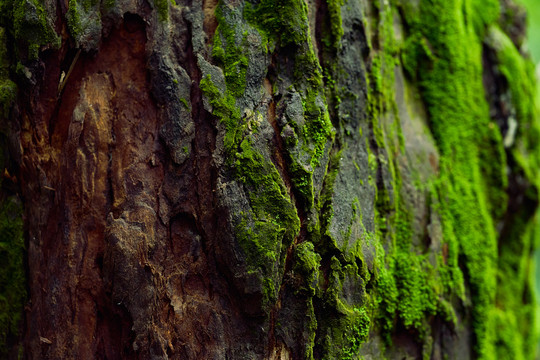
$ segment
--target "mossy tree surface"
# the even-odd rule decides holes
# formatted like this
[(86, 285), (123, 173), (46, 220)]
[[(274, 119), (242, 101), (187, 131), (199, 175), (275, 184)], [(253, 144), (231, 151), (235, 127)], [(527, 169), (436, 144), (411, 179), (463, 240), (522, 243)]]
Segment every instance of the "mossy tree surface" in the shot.
[[(123, 325), (133, 333), (122, 355), (174, 357), (333, 359), (388, 358), (444, 358), (517, 359), (534, 358), (536, 347), (535, 303), (532, 254), (540, 235), (537, 215), (540, 159), (540, 129), (534, 97), (533, 65), (522, 52), (506, 0), (327, 0), (320, 2), (297, 0), (220, 0), (216, 6), (160, 0), (144, 6), (127, 1), (71, 0), (53, 16), (53, 5), (37, 0), (12, 0), (0, 4), (2, 26), (0, 56), (0, 120), (7, 137), (27, 141), (11, 124), (26, 124), (32, 111), (20, 100), (42, 93), (29, 91), (17, 97), (17, 84), (39, 89), (42, 72), (60, 53), (65, 57), (59, 71), (76, 52), (87, 69), (74, 70), (79, 85), (96, 78), (112, 87), (111, 102), (124, 84), (114, 84), (112, 72), (85, 73), (109, 36), (140, 33), (148, 71), (139, 87), (148, 87), (165, 130), (132, 141), (153, 137), (155, 155), (143, 160), (145, 170), (159, 169), (158, 184), (133, 181), (132, 197), (140, 202), (123, 208), (111, 199), (103, 219), (104, 255), (91, 262), (105, 282), (104, 298), (118, 307), (111, 310), (99, 302), (99, 312), (130, 319)], [(23, 303), (26, 296), (22, 210), (18, 196), (8, 192), (0, 197), (0, 256), (8, 266), (0, 274), (0, 338), (12, 353), (21, 325)], [(212, 336), (204, 329), (189, 329), (200, 336), (175, 341), (184, 334), (185, 308), (193, 312), (192, 320), (211, 308)], [(10, 172), (20, 169), (8, 155), (2, 157), (6, 190), (17, 190)], [(179, 246), (200, 267), (187, 271), (174, 256)], [(121, 252), (131, 263), (116, 274), (106, 262)], [(203, 195), (184, 196), (202, 183), (211, 188)], [(125, 291), (134, 283), (144, 294), (126, 298)], [(33, 341), (44, 342), (58, 354), (64, 351), (45, 337)], [(77, 162), (94, 138), (85, 142), (82, 134)], [(110, 199), (127, 190), (109, 184)], [(64, 183), (59, 181), (51, 191), (61, 200)], [(139, 233), (155, 237), (130, 246)], [(78, 126), (76, 115), (76, 107), (66, 127)], [(117, 274), (121, 279), (120, 295), (113, 293)], [(57, 105), (62, 103), (62, 91), (53, 91)], [(171, 282), (179, 268), (184, 272), (176, 284)], [(123, 33), (112, 25), (116, 21), (126, 25)], [(181, 154), (167, 154), (181, 142)], [(166, 316), (159, 310), (162, 305), (171, 309)], [(114, 134), (107, 146), (118, 144)], [(27, 195), (35, 188), (24, 183)], [(213, 346), (201, 351), (205, 340)]]
[[(473, 330), (474, 354), (480, 358), (493, 358), (503, 356), (522, 358), (530, 353), (535, 333), (531, 315), (533, 305), (529, 279), (532, 275), (530, 255), (532, 243), (529, 231), (499, 233), (496, 225), (504, 221), (509, 200), (507, 190), (509, 178), (518, 172), (528, 180), (531, 203), (536, 204), (538, 148), (534, 142), (537, 126), (535, 107), (531, 100), (534, 88), (530, 63), (521, 56), (515, 46), (498, 27), (499, 2), (459, 1), (422, 1), (416, 5), (395, 0), (391, 5), (375, 4), (373, 10), (378, 14), (373, 27), (379, 26), (371, 41), (377, 43), (377, 50), (366, 64), (370, 70), (368, 100), (378, 158), (373, 155), (373, 178), (382, 166), (388, 177), (382, 187), (377, 183), (376, 228), (371, 232), (365, 229), (362, 237), (351, 241), (376, 243), (378, 261), (373, 270), (356, 279), (357, 287), (373, 278), (377, 285), (356, 304), (370, 315), (363, 331), (380, 332), (391, 347), (393, 335), (401, 325), (414, 331), (419, 342), (429, 341), (431, 322), (437, 317), (456, 327), (467, 316)], [(414, 172), (414, 163), (404, 167), (397, 158), (406, 151), (394, 91), (394, 71), (402, 66), (410, 83), (417, 88), (427, 112), (427, 124), (440, 154), (439, 169), (427, 184), (419, 184), (418, 191), (427, 191), (442, 228), (442, 246), (439, 254), (425, 253), (430, 250), (414, 244), (413, 219), (415, 209), (404, 199), (403, 171)], [(490, 104), (484, 89), (483, 46), (491, 46), (497, 54), (498, 73), (507, 79), (519, 130), (510, 144), (502, 136), (509, 136), (508, 124), (499, 125), (490, 115)], [(263, 3), (256, 6), (247, 3), (247, 19), (265, 19), (256, 24), (273, 46), (301, 45), (303, 26), (300, 18), (285, 16), (288, 21), (268, 10), (274, 6), (285, 9), (294, 8), (293, 2), (278, 5)], [(344, 89), (337, 89), (333, 77), (340, 77), (340, 64), (329, 56), (340, 52), (343, 33), (341, 9), (351, 5), (328, 2), (329, 17), (326, 36), (320, 44), (326, 84), (331, 86), (330, 101), (338, 109)], [(351, 352), (332, 328), (348, 322), (319, 320), (319, 329), (327, 333), (328, 342), (319, 351), (349, 359)], [(353, 261), (362, 263), (364, 255), (359, 244), (360, 248), (351, 254), (339, 248), (341, 260), (333, 256), (330, 274)], [(338, 289), (331, 291), (330, 282), (327, 289), (314, 292), (313, 297), (335, 296), (333, 307), (347, 317)], [(327, 237), (311, 232), (306, 240), (316, 243), (315, 250), (325, 257)], [(509, 317), (514, 327), (512, 331), (497, 331), (500, 321)], [(326, 178), (327, 190), (330, 194), (335, 175), (331, 162)], [(402, 23), (404, 35), (396, 40), (394, 24), (396, 17)], [(322, 227), (335, 210), (325, 205), (321, 219)], [(470, 304), (468, 315), (455, 313), (457, 303)], [(339, 111), (332, 112), (334, 125), (341, 126)], [(522, 215), (531, 227), (534, 221), (530, 212)], [(337, 152), (346, 140), (341, 138), (333, 145)], [(524, 295), (526, 303), (521, 311), (515, 307), (516, 301), (522, 304)], [(516, 291), (507, 291), (506, 287), (521, 284)], [(381, 120), (386, 116), (393, 117), (392, 124)], [(341, 166), (338, 151), (334, 167)], [(517, 282), (507, 277), (511, 273), (516, 274)], [(225, 64), (225, 78), (231, 69)], [(516, 242), (510, 250), (505, 243)], [(506, 169), (509, 161), (515, 167)], [(356, 207), (358, 213), (368, 210)], [(275, 33), (283, 34), (276, 41)], [(295, 86), (302, 87), (301, 79)], [(369, 340), (365, 335), (360, 342)]]

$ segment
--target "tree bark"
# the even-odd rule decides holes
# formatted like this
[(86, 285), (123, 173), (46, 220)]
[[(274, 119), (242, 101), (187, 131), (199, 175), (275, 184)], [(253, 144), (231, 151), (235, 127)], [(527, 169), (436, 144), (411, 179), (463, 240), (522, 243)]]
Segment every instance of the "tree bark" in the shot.
[(533, 358), (536, 350), (535, 303), (532, 254), (539, 237), (537, 215), (540, 123), (536, 119), (534, 69), (523, 50), (523, 10), (509, 0), (346, 0), (220, 0), (91, 1), (11, 0), (1, 3), (0, 61), (3, 161), (0, 255), (7, 265), (0, 272), (0, 322), (1, 357), (37, 359), (226, 359)]

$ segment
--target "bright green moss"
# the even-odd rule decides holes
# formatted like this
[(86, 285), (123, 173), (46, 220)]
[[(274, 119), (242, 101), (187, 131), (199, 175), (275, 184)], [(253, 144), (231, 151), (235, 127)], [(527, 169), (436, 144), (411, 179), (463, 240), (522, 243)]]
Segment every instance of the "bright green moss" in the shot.
[(306, 124), (303, 130), (303, 135), (310, 140), (313, 145), (313, 153), (310, 164), (313, 168), (319, 165), (326, 145), (327, 141), (333, 137), (334, 133), (333, 129), (326, 106), (322, 107), (316, 104), (319, 94), (314, 92), (312, 89), (308, 89), (306, 99), (303, 103), (304, 107), (304, 115), (306, 119)]
[[(399, 295), (395, 278), (393, 275), (392, 265), (386, 267), (383, 260), (376, 275), (377, 285), (377, 295), (375, 298), (375, 305), (377, 309), (377, 323), (387, 343), (391, 342), (390, 337), (395, 325), (395, 316), (397, 311)], [(383, 254), (384, 250), (379, 248), (378, 254)]]
[(526, 221), (531, 218), (530, 209), (525, 206), (515, 216), (514, 226), (501, 242), (498, 262), (499, 268), (497, 279), (497, 307), (495, 311), (495, 322), (496, 329), (495, 333), (496, 353), (498, 359), (520, 359), (531, 358), (536, 351), (535, 307), (536, 303), (532, 282), (534, 269), (531, 252), (534, 246), (534, 241), (538, 238), (537, 221)]
[[(447, 263), (446, 270), (441, 273), (445, 292), (457, 286), (460, 280), (457, 262), (458, 252), (463, 257), (467, 279), (470, 286), (476, 354), (479, 358), (493, 358), (495, 354), (494, 318), (497, 265), (497, 239), (495, 223), (505, 212), (507, 197), (504, 192), (507, 182), (505, 169), (506, 157), (502, 144), (503, 140), (496, 125), (491, 121), (482, 82), (482, 42), (489, 26), (497, 20), (499, 9), (498, 1), (457, 0), (449, 1), (424, 0), (420, 2), (417, 12), (408, 9), (406, 22), (411, 28), (402, 56), (403, 64), (409, 75), (419, 81), (422, 97), (427, 106), (431, 128), (441, 155), (439, 180), (435, 183), (447, 253), (443, 261)], [(514, 73), (510, 82), (513, 98), (526, 100), (522, 78), (529, 79), (522, 69), (523, 60), (516, 50), (499, 55), (502, 64), (501, 71), (506, 77)], [(530, 111), (531, 105), (524, 105), (520, 113)]]
[[(289, 170), (293, 184), (298, 191), (299, 199), (307, 209), (311, 208), (314, 204), (313, 173), (315, 168), (321, 165), (321, 161), (327, 148), (329, 141), (333, 140), (334, 132), (328, 113), (327, 109), (323, 102), (322, 94), (317, 91), (313, 88), (308, 88), (306, 96), (302, 101), (305, 124), (302, 128), (295, 130), (300, 141), (296, 143), (294, 147), (288, 149)], [(303, 153), (309, 155), (309, 166), (306, 166)], [(294, 129), (295, 124), (291, 123)]]
[(227, 153), (232, 153), (240, 143), (242, 136), (242, 132), (246, 125), (242, 123), (240, 111), (236, 106), (236, 101), (234, 97), (227, 92), (224, 95), (212, 82), (209, 74), (206, 78), (201, 79), (200, 88), (207, 97), (212, 105), (213, 108), (212, 113), (223, 121), (226, 127), (226, 132), (224, 142), (224, 146)]
[(437, 309), (437, 298), (434, 287), (430, 282), (433, 278), (433, 270), (426, 258), (421, 256), (411, 256), (411, 251), (405, 252), (398, 252), (394, 259), (394, 268), (396, 280), (396, 285), (399, 293), (398, 297), (399, 301), (397, 305), (397, 309), (400, 319), (405, 327), (412, 328), (424, 332), (423, 328), (425, 319), (430, 315), (434, 315)]
[(343, 360), (349, 360), (357, 358), (358, 353), (361, 345), (368, 339), (371, 321), (365, 309), (366, 308), (354, 308), (352, 318), (349, 323), (345, 327), (344, 337), (345, 341), (340, 359)]

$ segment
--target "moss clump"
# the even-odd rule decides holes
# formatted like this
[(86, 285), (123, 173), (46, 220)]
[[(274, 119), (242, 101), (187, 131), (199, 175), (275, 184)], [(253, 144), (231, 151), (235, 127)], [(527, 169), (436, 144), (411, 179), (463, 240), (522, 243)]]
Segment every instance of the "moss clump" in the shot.
[(212, 105), (212, 113), (220, 119), (225, 124), (226, 130), (224, 141), (224, 146), (227, 153), (233, 153), (238, 145), (242, 141), (243, 131), (247, 125), (242, 123), (241, 114), (239, 110), (236, 106), (236, 99), (227, 91), (224, 95), (213, 83), (209, 74), (208, 76), (201, 79), (200, 88), (207, 97)]
[(20, 334), (22, 319), (24, 302), (26, 298), (26, 279), (23, 262), (24, 256), (24, 245), (22, 215), (22, 210), (20, 202), (13, 197), (8, 197), (1, 202), (0, 207), (0, 261), (3, 265), (0, 269), (0, 357), (6, 356), (10, 346), (12, 346), (14, 341)]
[(255, 5), (250, 2), (246, 2), (244, 10), (244, 18), (259, 29), (268, 38), (280, 39), (282, 47), (291, 44), (302, 45), (309, 41), (309, 32), (307, 16), (307, 7), (305, 2), (301, 0), (262, 0)]
[(298, 244), (295, 248), (294, 257), (294, 270), (302, 276), (305, 286), (301, 288), (306, 291), (309, 296), (313, 296), (318, 292), (319, 271), (321, 259), (322, 259), (320, 255), (314, 251), (314, 245), (310, 242), (305, 242)]
[(68, 11), (66, 16), (68, 28), (72, 36), (76, 39), (79, 37), (82, 32), (82, 29), (79, 11), (77, 8), (78, 6), (77, 0), (69, 0), (68, 5)]
[(49, 17), (41, 2), (37, 0), (13, 0), (13, 32), (16, 39), (26, 46), (28, 59), (37, 59), (39, 49), (43, 46), (52, 45), (59, 48), (60, 43), (60, 39), (49, 22)]
[(338, 51), (341, 47), (341, 39), (344, 33), (342, 25), (341, 7), (344, 5), (344, 0), (326, 0), (327, 5), (329, 14), (330, 25), (331, 43), (333, 47)]
[(349, 310), (346, 315), (337, 316), (330, 322), (326, 336), (323, 340), (324, 353), (325, 355), (320, 358), (325, 359), (332, 359), (347, 360), (358, 359), (358, 354), (362, 344), (368, 339), (371, 325), (371, 320), (365, 308), (361, 307)]
[(365, 309), (366, 308), (354, 308), (349, 324), (345, 326), (345, 342), (341, 356), (341, 360), (350, 360), (356, 358), (362, 344), (368, 339), (371, 321)]
[[(509, 79), (510, 88), (520, 122), (533, 134), (538, 128), (532, 119), (532, 78), (524, 60), (511, 43), (496, 27), (499, 9), (498, 1), (460, 0), (423, 0), (416, 9), (408, 7), (403, 13), (410, 32), (404, 48), (402, 60), (408, 74), (419, 82), (422, 97), (428, 109), (430, 126), (440, 152), (440, 176), (434, 185), (442, 219), (443, 233), (447, 248), (453, 254), (443, 261), (451, 261), (457, 269), (457, 257), (462, 257), (471, 295), (476, 356), (483, 359), (495, 357), (498, 344), (494, 329), (497, 321), (505, 316), (495, 315), (506, 307), (505, 302), (498, 303), (496, 310), (497, 276), (503, 270), (501, 260), (497, 261), (497, 232), (495, 226), (505, 212), (508, 199), (504, 190), (508, 183), (506, 172), (507, 154), (503, 148), (503, 140), (496, 124), (491, 121), (482, 81), (482, 43), (489, 32), (499, 38), (498, 58), (500, 62), (499, 71)], [(519, 160), (524, 152), (531, 155), (521, 165), (534, 184), (537, 180), (537, 149), (523, 137), (523, 148), (517, 146), (513, 156)], [(460, 281), (456, 271), (448, 271), (441, 273), (445, 290), (457, 286)], [(520, 255), (528, 254), (529, 248)]]
[(184, 105), (186, 109), (191, 111), (191, 108), (189, 102), (184, 98), (180, 98), (180, 102)]
[(245, 90), (248, 59), (243, 48), (247, 39), (243, 37), (242, 42), (242, 46), (237, 45), (235, 26), (228, 23), (224, 17), (222, 8), (218, 7), (215, 12), (216, 18), (219, 24), (214, 35), (214, 40), (212, 54), (224, 71), (226, 81), (228, 90), (231, 95), (236, 98), (242, 96)]
[(169, 1), (167, 0), (154, 0), (154, 5), (157, 10), (159, 18), (159, 20), (163, 22), (168, 20), (169, 12)]

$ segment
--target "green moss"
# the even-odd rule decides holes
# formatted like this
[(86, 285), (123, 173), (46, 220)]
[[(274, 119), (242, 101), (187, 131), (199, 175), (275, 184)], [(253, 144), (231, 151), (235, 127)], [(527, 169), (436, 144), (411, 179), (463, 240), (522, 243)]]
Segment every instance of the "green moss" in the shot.
[(264, 158), (254, 147), (250, 133), (246, 131), (247, 125), (240, 115), (239, 111), (235, 106), (235, 100), (228, 90), (223, 95), (212, 82), (209, 75), (201, 80), (200, 88), (213, 106), (213, 114), (219, 118), (226, 126), (226, 132), (224, 141), (225, 151), (230, 162), (229, 165), (235, 176), (246, 188), (246, 192), (249, 196), (251, 211), (241, 215), (235, 225), (235, 231), (238, 242), (246, 257), (248, 273), (254, 275), (259, 280), (262, 287), (264, 308), (268, 309), (277, 296), (277, 289), (284, 266), (286, 250), (292, 243), (299, 231), (299, 219), (283, 182), (274, 164)]
[(225, 19), (222, 7), (218, 6), (215, 13), (218, 26), (214, 35), (214, 40), (212, 54), (222, 68), (223, 68), (229, 92), (235, 98), (242, 96), (245, 90), (246, 82), (246, 75), (248, 64), (248, 60), (245, 49), (247, 40), (244, 36), (242, 40), (242, 46), (237, 45), (236, 32), (237, 25), (232, 25)]
[(0, 269), (0, 357), (7, 356), (8, 346), (8, 339), (17, 338), (20, 334), (23, 312), (23, 308), (26, 297), (26, 279), (23, 262), (24, 256), (24, 246), (22, 216), (22, 211), (20, 202), (11, 197), (9, 197), (0, 204), (0, 259), (2, 266)]
[(531, 250), (534, 246), (533, 242), (538, 238), (537, 221), (525, 221), (530, 218), (530, 209), (523, 207), (515, 217), (515, 221), (507, 240), (503, 241), (500, 245), (500, 256), (498, 260), (499, 269), (497, 279), (497, 306), (494, 312), (496, 354), (498, 359), (524, 359), (535, 353), (537, 336), (535, 326), (535, 320), (536, 302), (532, 282), (534, 267), (531, 254)]
[(154, 0), (154, 5), (157, 10), (159, 18), (160, 21), (164, 22), (168, 20), (169, 14), (169, 1), (167, 0)]
[(371, 326), (371, 321), (367, 307), (360, 303), (356, 304), (350, 303), (351, 299), (345, 300), (346, 294), (351, 297), (351, 291), (362, 293), (366, 290), (362, 286), (362, 280), (358, 275), (358, 267), (353, 263), (342, 265), (336, 257), (332, 257), (328, 279), (328, 287), (324, 294), (326, 310), (320, 316), (318, 335), (318, 347), (322, 359), (356, 359), (361, 346), (368, 338)]
[(240, 110), (236, 107), (236, 100), (228, 91), (224, 94), (213, 84), (210, 75), (201, 79), (200, 88), (207, 97), (212, 105), (213, 108), (212, 113), (219, 118), (226, 125), (226, 132), (224, 142), (224, 146), (227, 153), (233, 153), (233, 152), (241, 141), (242, 137), (242, 131), (245, 129), (246, 125), (242, 122)]
[(308, 292), (308, 296), (314, 296), (318, 290), (319, 272), (321, 257), (318, 253), (315, 252), (313, 243), (309, 242), (304, 242), (299, 244), (295, 247), (294, 270), (301, 275), (305, 285), (302, 289)]
[(366, 308), (353, 308), (354, 313), (350, 322), (345, 328), (345, 338), (346, 340), (341, 357), (342, 360), (348, 360), (356, 358), (361, 345), (368, 339), (371, 321), (365, 309)]
[(344, 33), (342, 25), (341, 8), (344, 4), (344, 0), (327, 0), (328, 11), (329, 15), (331, 34), (332, 39), (331, 43), (336, 50), (339, 50), (341, 47), (341, 39)]
[(9, 115), (9, 111), (15, 99), (17, 91), (17, 86), (12, 81), (8, 79), (3, 79), (5, 80), (0, 80), (0, 119), (7, 119)]
[(66, 16), (68, 28), (70, 32), (74, 39), (78, 39), (82, 32), (82, 28), (79, 10), (78, 9), (78, 4), (77, 0), (69, 0), (68, 11)]
[(515, 141), (511, 145), (512, 156), (517, 161), (519, 166), (525, 174), (538, 189), (540, 182), (539, 178), (536, 174), (540, 168), (540, 153), (538, 150), (538, 140), (540, 137), (540, 125), (536, 118), (537, 112), (535, 101), (536, 87), (534, 79), (534, 64), (529, 60), (523, 58), (510, 39), (496, 27), (492, 26), (489, 33), (489, 38), (490, 44), (496, 51), (500, 72), (508, 81), (511, 98), (510, 100), (518, 123), (518, 128)]
[[(371, 62), (369, 77), (368, 107), (371, 117), (373, 135), (378, 156), (368, 147), (368, 161), (370, 169), (370, 183), (377, 189), (376, 198), (376, 215), (378, 244), (376, 273), (374, 277), (377, 285), (374, 293), (373, 304), (379, 330), (387, 343), (391, 343), (391, 336), (398, 324), (410, 330), (420, 341), (424, 341), (429, 330), (429, 318), (436, 314), (442, 300), (442, 291), (439, 269), (433, 267), (426, 256), (421, 254), (422, 249), (416, 249), (413, 245), (412, 216), (414, 209), (408, 209), (404, 199), (402, 180), (402, 171), (411, 171), (400, 164), (397, 155), (404, 152), (405, 141), (403, 136), (395, 98), (395, 86), (394, 69), (398, 64), (399, 57), (398, 46), (393, 36), (393, 18), (394, 10), (390, 7), (379, 8), (378, 41), (380, 49)], [(407, 67), (411, 69), (419, 65), (415, 56), (403, 55)], [(376, 184), (374, 180), (380, 170), (385, 178), (382, 183)], [(414, 46), (421, 49), (426, 47)]]
[(25, 45), (28, 58), (33, 60), (37, 59), (39, 50), (42, 46), (51, 45), (59, 47), (60, 43), (60, 39), (49, 22), (48, 16), (42, 3), (38, 0), (14, 0), (13, 5), (13, 31), (16, 39)]
[(333, 138), (334, 133), (333, 129), (326, 106), (321, 107), (321, 106), (317, 104), (317, 98), (320, 94), (312, 89), (308, 89), (306, 98), (303, 102), (304, 110), (304, 116), (306, 120), (306, 124), (303, 129), (303, 134), (313, 145), (312, 155), (310, 165), (314, 168), (320, 165), (320, 161), (323, 155), (326, 144), (328, 140)]
[(282, 46), (290, 44), (302, 45), (309, 42), (309, 31), (307, 17), (307, 7), (305, 2), (301, 0), (262, 0), (255, 5), (250, 2), (246, 2), (244, 10), (244, 18), (246, 19), (263, 33), (267, 38), (276, 38), (280, 40)]
[(180, 98), (180, 102), (184, 105), (186, 109), (191, 111), (191, 108), (189, 102), (184, 98)]
[[(301, 0), (264, 0), (256, 4), (246, 3), (244, 10), (244, 17), (258, 30), (262, 37), (273, 43), (279, 44), (283, 48), (288, 47), (293, 55), (291, 58), (294, 62), (293, 82), (294, 90), (300, 94), (304, 111), (304, 125), (300, 126), (294, 123), (289, 124), (295, 131), (296, 137), (299, 141), (287, 147), (289, 168), (291, 178), (299, 199), (306, 209), (312, 208), (314, 202), (313, 175), (315, 168), (320, 166), (327, 147), (334, 140), (334, 132), (329, 116), (323, 89), (322, 72), (311, 41), (307, 16), (308, 10), (305, 2)], [(306, 155), (308, 156), (309, 164), (307, 164)]]
[[(440, 176), (435, 185), (447, 254), (442, 260), (444, 266), (441, 273), (441, 279), (445, 292), (451, 292), (453, 288), (459, 289), (460, 275), (457, 258), (462, 256), (465, 267), (465, 276), (470, 287), (476, 355), (479, 359), (495, 357), (496, 340), (494, 335), (496, 282), (497, 266), (497, 238), (495, 225), (505, 212), (507, 200), (504, 190), (508, 182), (506, 176), (506, 154), (503, 148), (503, 140), (497, 127), (490, 119), (482, 81), (482, 43), (490, 25), (496, 23), (500, 4), (496, 1), (458, 0), (448, 1), (423, 0), (416, 9), (404, 11), (409, 32), (402, 55), (402, 61), (408, 75), (419, 82), (422, 96), (428, 110), (430, 126), (441, 155), (440, 166)], [(507, 40), (498, 55), (501, 63), (500, 71), (509, 79), (513, 99), (520, 102), (519, 118), (526, 119), (533, 106), (527, 104), (531, 87), (527, 83), (531, 77), (526, 74), (523, 59)], [(537, 167), (527, 162), (525, 166)]]

